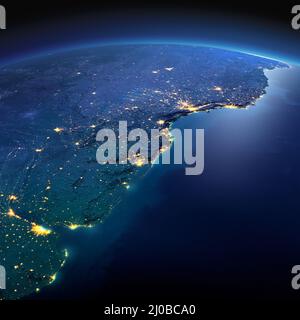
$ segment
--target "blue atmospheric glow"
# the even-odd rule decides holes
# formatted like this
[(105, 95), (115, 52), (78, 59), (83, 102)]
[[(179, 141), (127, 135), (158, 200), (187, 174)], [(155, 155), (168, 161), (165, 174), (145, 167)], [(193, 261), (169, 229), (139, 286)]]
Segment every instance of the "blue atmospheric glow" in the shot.
[(5, 65), (29, 59), (32, 59), (61, 52), (71, 51), (73, 50), (103, 46), (112, 45), (154, 44), (166, 44), (183, 45), (200, 46), (216, 48), (233, 51), (241, 52), (247, 54), (258, 56), (265, 58), (283, 62), (292, 65), (296, 65), (300, 66), (300, 62), (283, 56), (280, 56), (269, 51), (265, 51), (259, 48), (241, 47), (233, 46), (228, 43), (224, 43), (212, 41), (207, 41), (203, 42), (196, 40), (186, 40), (180, 39), (176, 40), (164, 39), (147, 39), (131, 38), (129, 39), (116, 39), (108, 41), (104, 41), (98, 40), (90, 42), (82, 43), (84, 42), (76, 42), (70, 45), (49, 48), (38, 51), (32, 54), (28, 54), (17, 57), (4, 61), (2, 61), (1, 65)]

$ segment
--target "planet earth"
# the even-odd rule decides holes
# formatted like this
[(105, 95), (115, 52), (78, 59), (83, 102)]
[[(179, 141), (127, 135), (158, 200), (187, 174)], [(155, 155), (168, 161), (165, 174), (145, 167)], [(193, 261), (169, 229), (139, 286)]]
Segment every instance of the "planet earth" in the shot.
[(60, 241), (61, 230), (67, 229), (71, 232), (79, 228), (90, 228), (104, 222), (116, 204), (126, 200), (126, 194), (132, 185), (150, 170), (151, 166), (140, 161), (135, 164), (121, 165), (99, 165), (96, 160), (97, 143), (96, 134), (102, 127), (117, 130), (120, 120), (127, 120), (130, 129), (142, 128), (148, 131), (154, 128), (162, 129), (168, 137), (171, 126), (184, 116), (222, 109), (246, 109), (257, 103), (258, 99), (265, 95), (268, 84), (267, 70), (290, 67), (285, 63), (245, 53), (208, 47), (181, 45), (136, 44), (102, 46), (65, 51), (41, 56), (0, 67), (0, 233), (0, 264), (5, 267), (7, 274), (7, 289), (0, 291), (0, 299), (18, 299), (39, 291), (54, 282), (58, 273), (64, 266), (69, 254)]

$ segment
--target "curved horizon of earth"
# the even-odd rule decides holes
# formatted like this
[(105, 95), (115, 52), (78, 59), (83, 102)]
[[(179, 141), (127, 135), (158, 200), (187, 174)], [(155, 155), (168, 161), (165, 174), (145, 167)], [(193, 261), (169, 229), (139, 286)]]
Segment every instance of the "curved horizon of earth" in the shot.
[(289, 66), (281, 62), (233, 51), (188, 45), (112, 45), (66, 51), (0, 67), (0, 227), (0, 264), (7, 269), (7, 290), (0, 290), (0, 299), (17, 299), (38, 291), (54, 281), (57, 273), (63, 266), (69, 253), (59, 245), (59, 226), (73, 230), (79, 227), (89, 227), (103, 222), (114, 206), (126, 196), (127, 189), (149, 169), (151, 165), (99, 165), (96, 160), (97, 143), (95, 137), (100, 128), (110, 128), (118, 131), (119, 120), (128, 120), (128, 129), (143, 128), (149, 133), (151, 129), (160, 128), (168, 137), (171, 124), (179, 118), (195, 112), (202, 112), (217, 108), (239, 109), (255, 104), (256, 100), (266, 93), (268, 79), (264, 73), (264, 69), (284, 68)]

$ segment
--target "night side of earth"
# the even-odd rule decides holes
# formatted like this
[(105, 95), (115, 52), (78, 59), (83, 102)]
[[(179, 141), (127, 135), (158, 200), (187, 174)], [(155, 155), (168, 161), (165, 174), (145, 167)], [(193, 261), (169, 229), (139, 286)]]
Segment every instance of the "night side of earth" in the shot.
[(218, 108), (239, 109), (250, 107), (264, 94), (269, 81), (263, 71), (288, 67), (286, 64), (257, 56), (226, 50), (198, 46), (158, 45), (115, 45), (81, 49), (51, 54), (0, 67), (0, 265), (5, 266), (7, 274), (7, 290), (0, 290), (0, 299), (18, 299), (36, 292), (55, 281), (57, 274), (65, 264), (69, 254), (59, 241), (61, 228), (74, 230), (80, 227), (87, 228), (103, 223), (114, 207), (126, 198), (127, 191), (151, 166), (137, 156), (135, 164), (117, 165), (99, 165), (96, 160), (96, 152), (99, 144), (96, 140), (97, 132), (104, 127), (118, 131), (119, 121), (127, 121), (128, 129), (143, 128), (148, 132), (152, 129), (161, 129), (163, 134), (171, 140), (170, 127), (177, 119), (195, 112), (206, 112)]

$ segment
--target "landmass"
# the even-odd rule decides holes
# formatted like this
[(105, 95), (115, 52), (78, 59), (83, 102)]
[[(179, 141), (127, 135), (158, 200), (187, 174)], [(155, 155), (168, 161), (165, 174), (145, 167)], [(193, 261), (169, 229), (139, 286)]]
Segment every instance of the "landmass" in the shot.
[(54, 281), (57, 273), (66, 262), (69, 253), (59, 245), (59, 228), (63, 227), (74, 230), (80, 227), (91, 227), (104, 221), (111, 211), (124, 197), (127, 191), (149, 168), (140, 158), (135, 165), (112, 165), (100, 166), (96, 160), (97, 143), (95, 139), (98, 130), (102, 128), (118, 129), (119, 120), (128, 120), (128, 129), (142, 128), (148, 131), (159, 127), (169, 136), (169, 128), (176, 119), (194, 112), (205, 112), (217, 108), (239, 109), (254, 104), (258, 98), (265, 94), (268, 81), (263, 70), (288, 66), (283, 63), (251, 55), (231, 51), (195, 46), (169, 45), (118, 45), (88, 48), (48, 55), (1, 67), (0, 74), (0, 262), (7, 269), (7, 290), (0, 290), (0, 299), (17, 299), (38, 291)]

